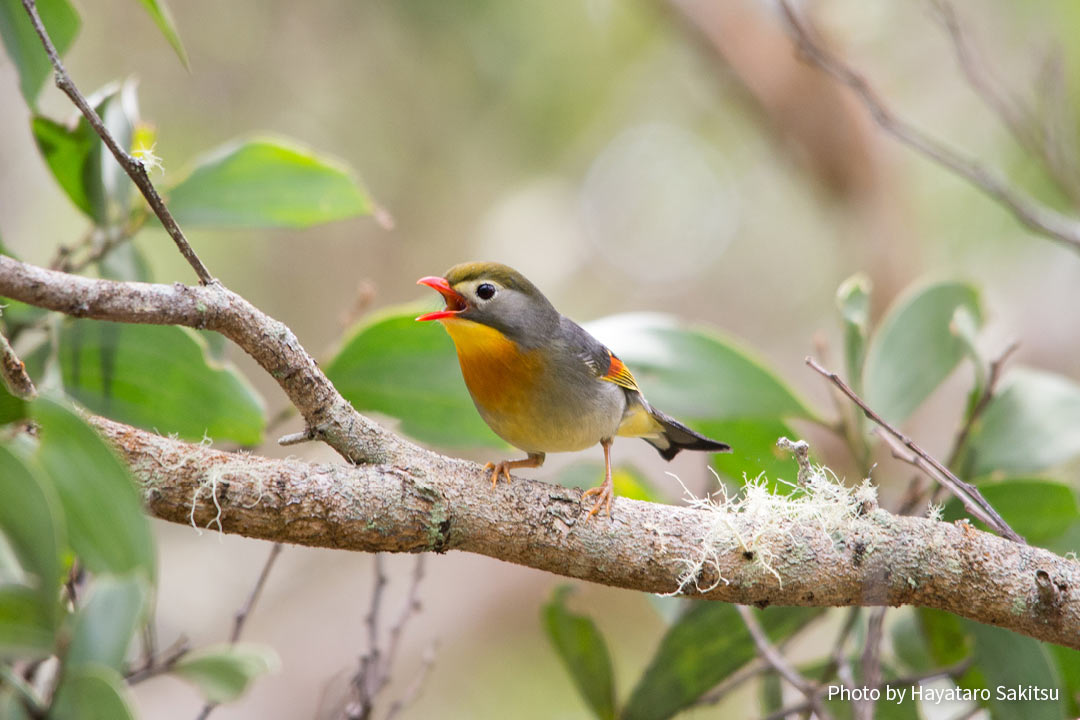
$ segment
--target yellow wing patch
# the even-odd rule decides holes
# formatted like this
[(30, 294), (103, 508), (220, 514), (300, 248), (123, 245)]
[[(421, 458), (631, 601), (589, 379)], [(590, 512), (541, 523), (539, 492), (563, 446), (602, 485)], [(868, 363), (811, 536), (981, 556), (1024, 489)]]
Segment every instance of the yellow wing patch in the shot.
[(619, 358), (609, 351), (610, 361), (609, 367), (607, 371), (600, 379), (616, 384), (629, 390), (640, 391), (632, 374)]

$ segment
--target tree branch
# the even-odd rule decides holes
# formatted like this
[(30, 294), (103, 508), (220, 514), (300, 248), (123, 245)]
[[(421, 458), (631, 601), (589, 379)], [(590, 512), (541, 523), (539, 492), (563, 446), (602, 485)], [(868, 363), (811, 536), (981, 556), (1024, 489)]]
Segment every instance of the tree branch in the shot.
[(73, 316), (131, 323), (177, 325), (217, 331), (235, 342), (275, 379), (305, 419), (311, 435), (325, 441), (351, 462), (393, 462), (425, 452), (358, 413), (338, 392), (288, 327), (268, 316), (239, 295), (216, 282), (203, 286), (168, 285), (92, 279), (37, 267), (0, 254), (0, 295)]
[(968, 512), (1014, 542), (1025, 543), (1024, 539), (1015, 532), (983, 497), (976, 487), (962, 480), (935, 458), (926, 452), (872, 409), (835, 373), (824, 368), (811, 357), (806, 357), (806, 364), (834, 384), (871, 420), (879, 426), (888, 435), (882, 434), (887, 440), (889, 435), (916, 456), (922, 462), (914, 462), (915, 466), (927, 472), (949, 489), (951, 493), (961, 501)]
[(1077, 219), (1060, 213), (1040, 203), (990, 169), (956, 151), (902, 119), (890, 109), (873, 88), (867, 79), (817, 41), (813, 32), (793, 9), (789, 0), (780, 0), (780, 7), (788, 23), (795, 41), (806, 58), (826, 73), (853, 91), (882, 130), (900, 142), (967, 181), (1009, 211), (1023, 225), (1032, 231), (1059, 242), (1075, 251), (1080, 251), (1080, 223)]
[[(1080, 650), (1080, 565), (1039, 548), (1018, 544), (977, 530), (969, 524), (896, 516), (875, 507), (826, 533), (818, 520), (780, 517), (754, 519), (742, 514), (616, 499), (611, 520), (583, 522), (580, 490), (516, 478), (492, 491), (486, 473), (476, 464), (421, 451), (388, 465), (324, 465), (228, 453), (155, 435), (101, 418), (92, 421), (119, 450), (143, 488), (149, 513), (168, 521), (203, 525), (220, 522), (223, 531), (273, 541), (367, 552), (467, 551), (575, 578), (644, 592), (671, 593), (681, 586), (686, 563), (708, 549), (713, 560), (701, 570), (700, 587), (716, 585), (694, 597), (753, 605), (847, 606), (909, 604), (936, 608)], [(768, 553), (780, 579), (747, 556), (740, 539), (757, 536), (756, 554)]]
[(101, 118), (78, 89), (67, 73), (37, 10), (35, 0), (22, 0), (23, 5), (43, 45), (55, 71), (56, 86), (69, 97), (104, 143), (110, 152), (138, 188), (155, 214), (182, 254), (194, 270), (202, 285), (214, 284), (214, 278), (196, 254), (150, 179), (145, 166), (121, 147), (105, 126)]
[(38, 395), (33, 382), (26, 371), (25, 365), (17, 355), (6, 337), (0, 331), (0, 377), (2, 377), (3, 384), (13, 396), (26, 400), (32, 400)]

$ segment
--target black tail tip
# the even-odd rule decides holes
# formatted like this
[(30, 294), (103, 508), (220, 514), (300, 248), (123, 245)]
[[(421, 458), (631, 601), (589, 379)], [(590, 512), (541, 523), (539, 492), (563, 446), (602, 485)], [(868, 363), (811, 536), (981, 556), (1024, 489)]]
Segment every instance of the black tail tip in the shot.
[(657, 447), (658, 453), (667, 461), (671, 461), (681, 450), (690, 450), (720, 453), (728, 453), (732, 452), (731, 446), (725, 443), (710, 440), (706, 438), (703, 438), (697, 442), (678, 445), (672, 443), (666, 448)]

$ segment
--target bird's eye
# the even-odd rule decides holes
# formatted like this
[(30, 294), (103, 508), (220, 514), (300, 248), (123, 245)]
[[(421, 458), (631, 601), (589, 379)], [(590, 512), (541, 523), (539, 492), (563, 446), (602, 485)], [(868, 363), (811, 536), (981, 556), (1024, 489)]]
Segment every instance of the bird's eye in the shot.
[(496, 289), (494, 285), (490, 283), (484, 283), (477, 286), (476, 293), (479, 298), (483, 300), (490, 300), (496, 293)]

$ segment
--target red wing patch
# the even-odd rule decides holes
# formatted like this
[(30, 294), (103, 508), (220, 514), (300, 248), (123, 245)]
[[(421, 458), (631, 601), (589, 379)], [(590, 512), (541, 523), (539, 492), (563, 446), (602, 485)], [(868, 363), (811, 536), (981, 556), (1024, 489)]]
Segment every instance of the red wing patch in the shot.
[(609, 351), (610, 362), (607, 372), (600, 378), (630, 390), (639, 391), (635, 378), (622, 362), (622, 361)]

